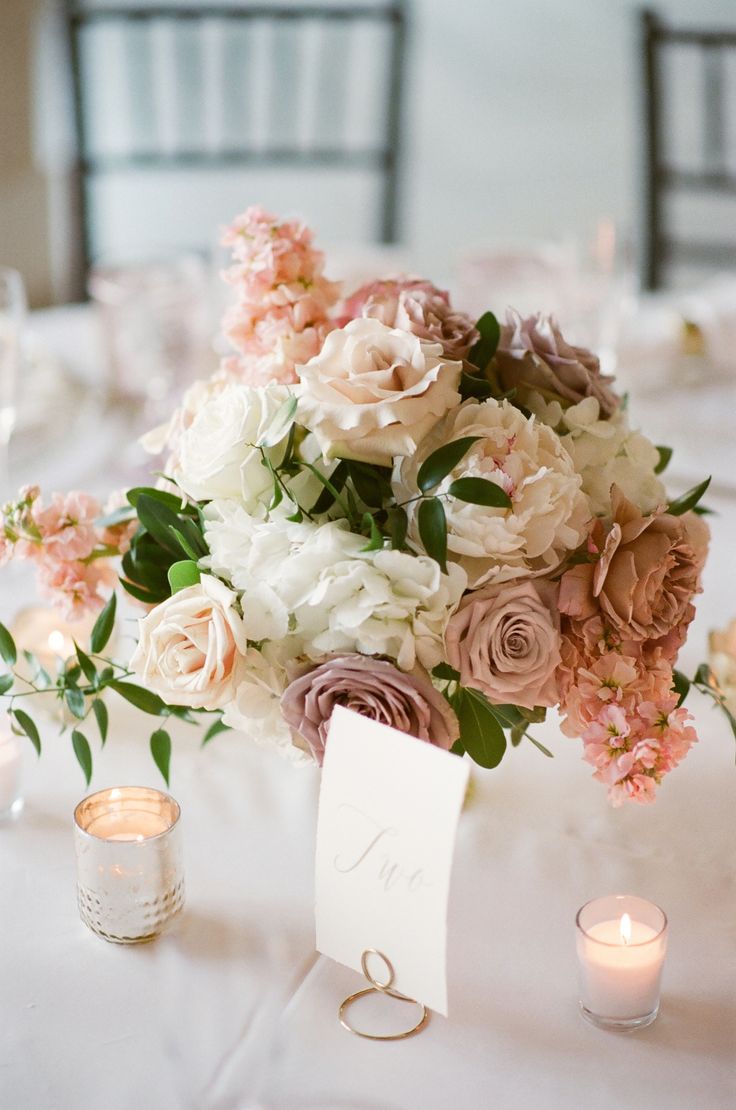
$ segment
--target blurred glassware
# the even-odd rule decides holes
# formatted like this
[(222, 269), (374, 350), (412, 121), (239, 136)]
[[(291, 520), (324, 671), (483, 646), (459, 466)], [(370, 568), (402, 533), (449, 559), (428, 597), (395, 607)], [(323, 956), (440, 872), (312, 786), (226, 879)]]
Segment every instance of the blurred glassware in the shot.
[(10, 730), (9, 720), (6, 716), (0, 729), (0, 821), (16, 817), (21, 811), (23, 807), (23, 799), (21, 789), (22, 757), (22, 750), (24, 742)]
[(692, 343), (685, 353), (702, 357), (705, 363), (704, 372), (711, 378), (736, 379), (736, 274), (723, 274), (710, 280), (694, 291), (678, 298), (679, 307), (689, 328), (688, 337), (692, 339), (693, 334), (696, 330), (702, 342), (699, 350), (692, 350)]
[(598, 220), (594, 233), (579, 252), (569, 316), (564, 320), (564, 333), (569, 342), (592, 349), (600, 357), (602, 371), (613, 374), (617, 369), (619, 345), (626, 325), (635, 315), (640, 290), (635, 252), (631, 243), (611, 219), (606, 217)]
[(25, 289), (21, 274), (12, 268), (0, 268), (0, 480), (4, 485), (8, 485), (9, 445), (17, 419), (17, 390), (23, 362), (23, 344), (27, 313), (27, 305)]
[(566, 339), (575, 344), (591, 348), (599, 354), (604, 372), (615, 370), (619, 340), (624, 320), (635, 310), (638, 290), (634, 253), (611, 219), (601, 218), (592, 237), (578, 244), (572, 240), (541, 243), (524, 248), (484, 252), (465, 257), (460, 263), (458, 304), (471, 313), (478, 315), (490, 307), (502, 321), (508, 306), (525, 315), (540, 312), (557, 317)]
[(196, 378), (208, 376), (216, 367), (210, 339), (212, 330), (209, 271), (203, 259), (194, 254), (174, 254), (122, 264), (99, 262), (90, 271), (89, 291), (98, 311), (109, 362), (111, 399), (132, 402), (143, 410), (146, 420), (166, 415), (172, 399)]
[(482, 251), (467, 255), (459, 261), (457, 305), (472, 315), (478, 315), (491, 308), (502, 321), (507, 308), (513, 308), (525, 316), (540, 311), (554, 314), (564, 321), (571, 308), (577, 268), (576, 252), (572, 243), (558, 242), (543, 242), (525, 247)]

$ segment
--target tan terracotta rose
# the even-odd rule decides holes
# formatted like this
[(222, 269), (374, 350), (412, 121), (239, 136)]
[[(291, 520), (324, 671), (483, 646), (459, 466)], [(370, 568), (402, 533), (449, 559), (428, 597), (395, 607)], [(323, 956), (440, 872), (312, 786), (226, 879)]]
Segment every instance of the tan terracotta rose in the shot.
[(700, 576), (707, 552), (710, 531), (702, 518), (691, 512), (677, 517), (663, 511), (644, 517), (615, 485), (612, 489), (613, 522), (598, 561), (573, 567), (561, 577), (559, 610), (577, 621), (583, 621), (599, 612), (608, 626), (624, 641), (656, 641), (668, 657), (673, 658), (684, 639), (686, 628), (694, 615), (693, 596), (701, 591)]

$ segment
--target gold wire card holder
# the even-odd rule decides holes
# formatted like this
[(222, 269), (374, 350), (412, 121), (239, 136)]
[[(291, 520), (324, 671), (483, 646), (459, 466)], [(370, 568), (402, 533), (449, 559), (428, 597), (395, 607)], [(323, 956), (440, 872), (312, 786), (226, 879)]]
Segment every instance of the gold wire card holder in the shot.
[[(352, 1034), (371, 1040), (390, 1041), (405, 1039), (418, 1033), (429, 1023), (430, 1012), (426, 1006), (394, 989), (392, 985), (395, 979), (395, 972), (392, 964), (386, 955), (373, 947), (363, 951), (361, 958), (361, 966), (364, 976), (371, 985), (351, 994), (343, 1000), (338, 1011), (338, 1017), (341, 1025)], [(346, 1016), (351, 1006), (361, 998), (372, 994), (380, 994), (421, 1008), (421, 1016), (415, 1025), (408, 1029), (397, 1033), (382, 1034), (367, 1032), (358, 1028), (349, 1022)], [(387, 968), (385, 981), (379, 981), (370, 971), (368, 960), (371, 955), (381, 959)]]

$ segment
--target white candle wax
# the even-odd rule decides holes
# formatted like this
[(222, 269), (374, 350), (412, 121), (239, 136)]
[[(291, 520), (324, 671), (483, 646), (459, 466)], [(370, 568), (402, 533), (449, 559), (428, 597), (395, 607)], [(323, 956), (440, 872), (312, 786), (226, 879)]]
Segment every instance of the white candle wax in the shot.
[(106, 813), (92, 821), (87, 830), (91, 835), (110, 841), (141, 841), (164, 832), (170, 827), (163, 815), (140, 810), (121, 809), (121, 810)]
[(22, 758), (19, 739), (12, 734), (0, 734), (0, 816), (6, 815), (14, 811), (14, 808), (20, 797), (21, 762)]
[(661, 975), (666, 947), (665, 934), (636, 919), (630, 919), (630, 939), (626, 940), (621, 918), (603, 920), (578, 932), (577, 947), (581, 973), (581, 993), (584, 1006), (599, 1017), (623, 1020), (644, 1016), (656, 1010), (659, 1002)]

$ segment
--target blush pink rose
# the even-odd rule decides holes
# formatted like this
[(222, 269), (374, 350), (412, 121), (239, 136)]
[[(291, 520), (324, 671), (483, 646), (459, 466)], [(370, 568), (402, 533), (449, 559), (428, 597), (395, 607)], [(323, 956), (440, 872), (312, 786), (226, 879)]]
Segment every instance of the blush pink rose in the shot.
[(557, 590), (553, 584), (541, 579), (485, 587), (466, 596), (448, 623), (445, 640), (448, 661), (460, 674), (462, 684), (481, 690), (495, 703), (509, 703), (529, 708), (555, 705), (558, 700), (556, 671), (561, 659), (559, 621), (556, 602)]
[(559, 609), (578, 623), (599, 613), (620, 641), (646, 642), (649, 649), (659, 648), (669, 661), (675, 659), (695, 611), (691, 600), (701, 590), (700, 577), (708, 550), (709, 530), (702, 518), (691, 512), (677, 517), (665, 512), (645, 516), (615, 485), (612, 489), (613, 521), (597, 561), (574, 566), (561, 577)]
[(446, 750), (450, 749), (459, 736), (459, 726), (453, 710), (435, 688), (427, 676), (403, 672), (387, 661), (358, 654), (346, 654), (332, 657), (292, 682), (282, 695), (281, 706), (284, 719), (306, 742), (316, 762), (322, 765), (332, 711), (336, 705), (341, 705), (362, 715)]
[(388, 326), (408, 331), (422, 339), (441, 344), (446, 357), (458, 360), (464, 359), (480, 336), (472, 319), (464, 313), (455, 310), (450, 303), (449, 295), (426, 280), (409, 278), (374, 281), (361, 287), (344, 304), (345, 321), (363, 316), (377, 319)]

